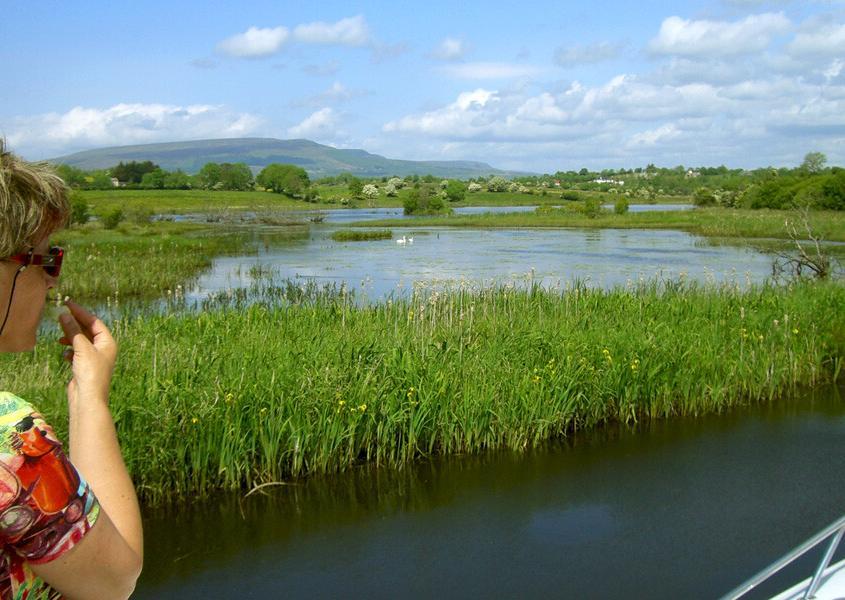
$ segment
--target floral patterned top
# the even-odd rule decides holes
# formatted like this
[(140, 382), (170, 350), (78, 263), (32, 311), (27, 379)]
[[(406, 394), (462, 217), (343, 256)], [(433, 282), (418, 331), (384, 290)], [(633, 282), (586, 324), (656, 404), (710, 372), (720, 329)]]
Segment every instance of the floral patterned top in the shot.
[(69, 461), (62, 449), (62, 445), (42, 416), (27, 402), (8, 392), (0, 392), (0, 549), (0, 600), (56, 600), (62, 596), (33, 573), (29, 565), (52, 561), (73, 547), (93, 526), (99, 514), (99, 505), (91, 489)]

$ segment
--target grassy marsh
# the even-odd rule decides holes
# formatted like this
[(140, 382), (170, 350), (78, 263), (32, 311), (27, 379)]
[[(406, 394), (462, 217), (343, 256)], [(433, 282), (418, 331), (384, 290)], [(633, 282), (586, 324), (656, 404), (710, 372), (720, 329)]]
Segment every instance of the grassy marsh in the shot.
[[(51, 296), (69, 296), (84, 302), (101, 302), (110, 297), (149, 299), (161, 298), (166, 292), (188, 284), (210, 265), (215, 256), (237, 253), (249, 254), (262, 237), (250, 229), (228, 228), (186, 223), (157, 222), (144, 225), (123, 224), (112, 230), (104, 229), (95, 223), (61, 231), (53, 236), (53, 242), (65, 247), (66, 255), (59, 284)], [(286, 227), (266, 235), (274, 237), (304, 235), (308, 232), (304, 227)]]
[[(590, 217), (582, 212), (566, 207), (561, 209), (546, 209), (525, 213), (489, 213), (478, 215), (467, 215), (414, 218), (413, 226), (437, 226), (475, 228), (516, 228), (549, 227), (667, 229), (680, 230), (706, 236), (760, 238), (787, 238), (787, 233), (784, 226), (785, 219), (798, 220), (793, 211), (759, 209), (755, 210), (712, 208), (683, 211), (630, 212), (621, 215), (606, 211), (595, 217)], [(829, 241), (845, 241), (845, 214), (841, 211), (812, 211), (810, 215), (810, 222), (815, 234)], [(381, 220), (354, 223), (350, 226), (386, 227), (407, 225), (408, 221), (385, 219)]]
[[(336, 471), (367, 461), (396, 466), (422, 456), (531, 446), (572, 431), (612, 421), (630, 422), (722, 411), (739, 404), (772, 399), (796, 387), (834, 380), (841, 373), (845, 346), (845, 288), (837, 283), (744, 289), (666, 282), (608, 291), (579, 287), (563, 290), (528, 288), (455, 289), (447, 293), (421, 290), (412, 297), (360, 308), (341, 290), (320, 293), (291, 284), (265, 292), (260, 301), (224, 297), (193, 314), (139, 315), (112, 323), (122, 350), (113, 388), (112, 405), (128, 466), (145, 502), (204, 495), (218, 489), (249, 489), (259, 484), (312, 473)], [(33, 400), (59, 425), (66, 410), (64, 388), (68, 374), (55, 342), (42, 341), (33, 354), (2, 357), (3, 386)]]

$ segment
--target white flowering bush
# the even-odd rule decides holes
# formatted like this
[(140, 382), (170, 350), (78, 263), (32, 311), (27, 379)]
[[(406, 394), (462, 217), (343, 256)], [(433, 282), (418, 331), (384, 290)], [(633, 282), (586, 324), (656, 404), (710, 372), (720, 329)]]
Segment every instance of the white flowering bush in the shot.
[(472, 193), (476, 193), (482, 191), (483, 187), (479, 184), (475, 182), (473, 182), (468, 185), (467, 190), (468, 192)]
[(509, 182), (504, 177), (498, 176), (494, 176), (488, 181), (487, 185), (488, 191), (493, 192), (503, 192), (507, 191), (509, 186)]
[(373, 184), (367, 184), (363, 186), (362, 193), (363, 197), (368, 200), (376, 200), (379, 196), (379, 191), (377, 187)]

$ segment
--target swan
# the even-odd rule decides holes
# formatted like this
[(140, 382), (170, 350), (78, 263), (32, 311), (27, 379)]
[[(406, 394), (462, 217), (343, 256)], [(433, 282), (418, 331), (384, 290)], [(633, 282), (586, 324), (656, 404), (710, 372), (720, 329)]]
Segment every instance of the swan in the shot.
[(397, 238), (396, 243), (400, 245), (405, 245), (407, 241), (406, 236), (402, 235), (404, 236), (400, 239), (398, 239)]
[(413, 244), (414, 239), (413, 237), (409, 237), (408, 239), (407, 237), (407, 243), (409, 244)]

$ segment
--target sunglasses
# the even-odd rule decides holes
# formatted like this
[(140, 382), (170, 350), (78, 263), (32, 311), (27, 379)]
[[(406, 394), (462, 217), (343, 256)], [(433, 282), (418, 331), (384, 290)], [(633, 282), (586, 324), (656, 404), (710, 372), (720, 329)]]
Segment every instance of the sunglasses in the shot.
[(29, 253), (10, 256), (5, 259), (23, 265), (24, 267), (33, 266), (38, 266), (42, 267), (45, 273), (51, 277), (58, 278), (60, 274), (64, 253), (64, 249), (58, 246), (49, 247), (48, 254), (34, 254), (32, 250)]

